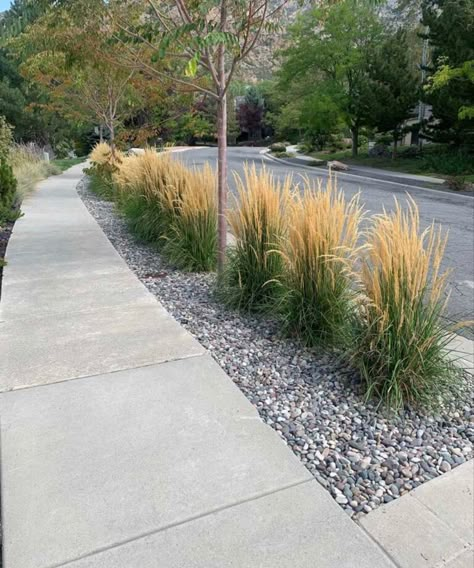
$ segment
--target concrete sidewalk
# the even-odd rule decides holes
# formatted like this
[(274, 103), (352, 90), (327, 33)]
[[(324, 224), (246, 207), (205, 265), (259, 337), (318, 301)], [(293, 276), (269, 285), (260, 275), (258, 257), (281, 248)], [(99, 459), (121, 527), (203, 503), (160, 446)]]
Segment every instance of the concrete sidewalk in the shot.
[(1, 462), (4, 568), (50, 568), (68, 565), (74, 568), (300, 568), (387, 568), (395, 566), (380, 547), (346, 515), (271, 429), (261, 422), (255, 409), (201, 346), (177, 324), (129, 270), (85, 208), (74, 189), (82, 174), (78, 165), (62, 175), (45, 181), (23, 207), (25, 216), (17, 222), (7, 252), (0, 312), (0, 370)]
[(369, 514), (361, 520), (361, 524), (367, 531), (389, 554), (400, 568), (472, 568), (474, 564), (474, 462), (471, 460), (448, 473), (421, 486), (408, 494)]

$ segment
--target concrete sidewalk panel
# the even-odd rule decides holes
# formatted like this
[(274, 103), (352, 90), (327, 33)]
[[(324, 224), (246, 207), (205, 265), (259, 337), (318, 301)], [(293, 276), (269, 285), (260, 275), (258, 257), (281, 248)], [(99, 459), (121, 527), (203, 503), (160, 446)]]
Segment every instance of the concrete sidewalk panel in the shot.
[(70, 260), (71, 255), (78, 255), (78, 258), (88, 258), (107, 253), (119, 256), (116, 251), (97, 225), (86, 228), (81, 232), (64, 233), (60, 236), (54, 231), (43, 231), (37, 235), (26, 234), (22, 232), (12, 236), (7, 251), (7, 255), (12, 257), (11, 262), (18, 265), (35, 262), (35, 257), (40, 256), (44, 258), (50, 257), (50, 261), (58, 262)]
[[(256, 411), (218, 365), (208, 355), (169, 363), (2, 394), (0, 398), (0, 414), (2, 422), (2, 496), (6, 568), (43, 568), (143, 535), (313, 478), (275, 432), (261, 422)], [(346, 516), (319, 485), (319, 501), (311, 506), (323, 524), (332, 515)], [(298, 523), (295, 513), (299, 506), (292, 506), (293, 522)]]
[(410, 494), (397, 500), (370, 513), (360, 521), (365, 530), (384, 548), (400, 568), (435, 568), (442, 565), (465, 550), (468, 545), (447, 525), (432, 512)]
[(337, 506), (314, 480), (252, 501), (244, 503), (108, 550), (70, 564), (70, 568), (288, 568), (393, 568), (393, 564), (367, 536), (346, 516), (342, 516)]
[(147, 365), (197, 355), (204, 353), (205, 349), (165, 311), (159, 303), (93, 310), (87, 312), (0, 322), (0, 391), (56, 382), (81, 377)]
[(156, 305), (157, 301), (128, 269), (115, 273), (111, 279), (111, 274), (87, 275), (74, 280), (62, 278), (36, 279), (33, 287), (30, 281), (17, 281), (11, 284), (9, 280), (2, 286), (2, 302), (0, 306), (0, 321), (8, 321), (33, 317), (58, 315), (85, 312), (102, 308), (139, 306), (149, 304)]
[(428, 508), (450, 527), (457, 535), (468, 543), (472, 545), (474, 540), (474, 459), (457, 467), (448, 473), (425, 483), (410, 494)]
[(473, 568), (474, 564), (474, 552), (473, 547), (469, 549), (464, 551), (458, 556), (450, 561), (446, 564), (446, 568)]
[(119, 257), (111, 257), (110, 253), (97, 254), (87, 260), (86, 257), (77, 259), (77, 255), (71, 255), (69, 262), (66, 258), (57, 261), (50, 255), (38, 255), (34, 258), (30, 255), (21, 255), (29, 257), (32, 262), (28, 263), (26, 259), (20, 259), (20, 255), (14, 257), (7, 255), (8, 270), (4, 270), (3, 283), (10, 285), (17, 283), (30, 283), (32, 288), (37, 280), (64, 279), (73, 280), (107, 274), (111, 275), (119, 272), (128, 272), (128, 268)]

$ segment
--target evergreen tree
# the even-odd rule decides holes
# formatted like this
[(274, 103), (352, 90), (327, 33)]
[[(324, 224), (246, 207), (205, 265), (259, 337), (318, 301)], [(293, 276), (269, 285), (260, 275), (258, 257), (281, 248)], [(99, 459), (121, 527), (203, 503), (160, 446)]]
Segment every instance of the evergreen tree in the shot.
[[(474, 106), (474, 81), (468, 72), (474, 59), (474, 2), (470, 0), (423, 0), (423, 23), (427, 28), (427, 33), (432, 49), (432, 64), (429, 70), (434, 77), (442, 77), (438, 81), (430, 79), (429, 86), (426, 91), (426, 102), (432, 105), (434, 120), (429, 126), (428, 133), (434, 140), (458, 144), (474, 142), (474, 117), (462, 110)], [(442, 80), (443, 74), (447, 75), (448, 80)], [(455, 69), (462, 70), (451, 73)]]
[(371, 89), (374, 93), (373, 124), (379, 132), (390, 132), (393, 137), (393, 157), (396, 158), (397, 144), (402, 135), (402, 125), (409, 116), (419, 98), (420, 90), (419, 79), (410, 65), (410, 53), (406, 35), (404, 29), (399, 29), (394, 33), (387, 36), (381, 44), (375, 47), (372, 60), (370, 64), (368, 73), (371, 83)]

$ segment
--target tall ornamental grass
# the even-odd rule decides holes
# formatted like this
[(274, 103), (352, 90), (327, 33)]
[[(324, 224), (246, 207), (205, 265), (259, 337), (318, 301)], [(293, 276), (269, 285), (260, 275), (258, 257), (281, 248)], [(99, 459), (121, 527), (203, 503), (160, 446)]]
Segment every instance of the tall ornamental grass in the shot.
[(20, 202), (31, 192), (36, 184), (43, 179), (51, 175), (57, 175), (61, 173), (60, 169), (52, 163), (45, 160), (43, 156), (43, 150), (34, 144), (16, 144), (11, 147), (7, 160), (12, 168), (15, 177), (17, 181), (17, 197)]
[(95, 193), (104, 199), (111, 200), (115, 199), (113, 177), (119, 168), (124, 158), (124, 154), (117, 149), (112, 150), (112, 147), (106, 142), (99, 142), (94, 147), (89, 157), (92, 166), (87, 171), (90, 178), (90, 189)]
[(159, 154), (152, 150), (147, 150), (141, 155), (123, 158), (117, 170), (113, 175), (113, 180), (118, 190), (117, 199), (120, 208), (126, 217), (133, 232), (143, 239), (157, 245), (170, 262), (179, 268), (190, 271), (207, 271), (215, 269), (217, 244), (217, 221), (216, 184), (215, 175), (209, 165), (200, 170), (187, 168), (180, 162), (165, 154)]
[(171, 195), (172, 201), (168, 202), (172, 214), (165, 237), (163, 252), (172, 263), (178, 267), (188, 271), (211, 271), (215, 269), (217, 257), (217, 216), (216, 183), (215, 174), (207, 163), (202, 169), (187, 170), (180, 193), (174, 195), (174, 187), (171, 185)]
[(346, 345), (349, 340), (355, 313), (354, 291), (351, 282), (356, 257), (358, 253), (359, 226), (362, 215), (358, 195), (348, 202), (342, 192), (338, 190), (334, 179), (330, 178), (324, 188), (320, 179), (317, 183), (305, 179), (304, 192), (295, 199), (288, 220), (289, 227), (285, 253), (286, 262), (284, 283), (286, 291), (283, 307), (283, 320), (286, 331), (299, 337), (309, 346), (320, 345), (329, 347)]
[(283, 271), (283, 259), (281, 253), (282, 241), (286, 234), (288, 206), (291, 196), (291, 178), (287, 177), (281, 182), (264, 168), (258, 171), (254, 165), (245, 167), (243, 178), (234, 173), (237, 190), (237, 196), (234, 208), (228, 214), (229, 223), (237, 244), (228, 249), (226, 266), (219, 287), (219, 294), (223, 301), (231, 307), (247, 311), (262, 312), (267, 311), (275, 307), (281, 295), (281, 286), (280, 281)]
[(361, 273), (361, 278), (366, 301), (357, 336), (355, 358), (365, 384), (367, 395), (377, 397), (389, 406), (397, 409), (407, 405), (431, 405), (455, 376), (455, 367), (447, 355), (447, 345), (450, 340), (450, 333), (441, 320), (446, 303), (444, 296), (447, 274), (439, 271), (448, 236), (443, 236), (441, 230), (433, 225), (424, 231), (420, 230), (419, 213), (415, 202), (410, 198), (405, 211), (397, 201), (395, 211), (376, 216), (367, 234), (368, 245), (364, 252)]

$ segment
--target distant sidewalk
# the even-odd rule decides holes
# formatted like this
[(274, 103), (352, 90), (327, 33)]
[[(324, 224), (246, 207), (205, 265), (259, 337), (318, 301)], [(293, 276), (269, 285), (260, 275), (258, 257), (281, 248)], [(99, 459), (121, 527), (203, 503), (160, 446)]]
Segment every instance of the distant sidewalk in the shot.
[(83, 166), (78, 166), (44, 182), (23, 205), (25, 216), (17, 222), (7, 252), (0, 312), (0, 406), (2, 453), (1, 474), (4, 568), (207, 568), (392, 568), (396, 566), (370, 537), (348, 517), (271, 428), (263, 424), (255, 409), (211, 357), (163, 308), (131, 272), (86, 209), (75, 190)]

